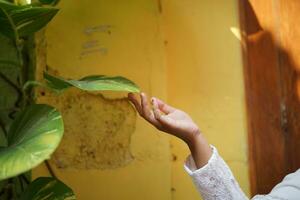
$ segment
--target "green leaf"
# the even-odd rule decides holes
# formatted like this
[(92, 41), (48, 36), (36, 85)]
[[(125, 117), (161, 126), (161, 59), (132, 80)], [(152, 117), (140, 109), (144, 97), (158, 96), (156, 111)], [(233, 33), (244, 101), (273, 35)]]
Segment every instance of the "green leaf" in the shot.
[(54, 108), (47, 105), (39, 104), (35, 104), (30, 106), (29, 106), (17, 116), (10, 127), (8, 134), (8, 147), (2, 148), (0, 150), (0, 161), (1, 165), (0, 170), (0, 180), (12, 177), (27, 171), (35, 167), (49, 157), (57, 147), (63, 135), (63, 122), (60, 113)]
[(120, 76), (110, 77), (102, 75), (87, 76), (79, 80), (67, 80), (60, 77), (56, 77), (51, 75), (47, 73), (44, 73), (44, 78), (46, 79), (48, 86), (49, 87), (54, 89), (60, 91), (64, 90), (73, 86), (82, 90), (89, 91), (104, 91), (106, 90), (113, 91), (139, 92), (140, 91), (139, 87), (133, 82), (125, 78)]
[(58, 11), (59, 10), (55, 8), (34, 6), (30, 5), (22, 6), (15, 5), (2, 0), (0, 0), (0, 28), (1, 26), (0, 32), (9, 37), (14, 39), (18, 39), (22, 37), (27, 36), (36, 32), (45, 26), (55, 16)]
[(30, 3), (26, 0), (14, 0), (14, 4), (19, 5), (29, 5)]
[(74, 193), (71, 188), (70, 188), (62, 182), (57, 179), (50, 177), (39, 177), (30, 184), (26, 189), (22, 195), (23, 196), (19, 199), (22, 200), (75, 200), (76, 198)]

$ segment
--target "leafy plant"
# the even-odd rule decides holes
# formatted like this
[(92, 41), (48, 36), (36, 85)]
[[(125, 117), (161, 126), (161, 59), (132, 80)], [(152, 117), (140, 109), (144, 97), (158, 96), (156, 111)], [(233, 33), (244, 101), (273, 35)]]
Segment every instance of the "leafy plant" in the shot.
[(35, 65), (34, 60), (34, 33), (46, 26), (59, 10), (42, 4), (55, 5), (59, 0), (41, 0), (28, 5), (24, 0), (15, 1), (12, 3), (9, 1), (0, 0), (0, 114), (0, 199), (38, 200), (41, 199), (75, 199), (75, 195), (71, 189), (55, 177), (41, 177), (31, 182), (29, 171), (50, 157), (59, 144), (63, 134), (63, 122), (61, 114), (54, 108), (48, 105), (34, 103), (33, 92), (33, 86), (42, 86), (60, 92), (72, 87), (87, 91), (100, 91), (104, 90), (134, 92), (139, 92), (138, 86), (131, 81), (123, 77), (118, 76), (114, 77), (110, 77), (102, 75), (96, 75), (85, 77), (79, 80), (64, 79), (64, 78), (51, 75), (46, 72), (44, 73), (45, 83), (37, 82), (34, 78)]
[(60, 181), (54, 178), (48, 177), (42, 177), (38, 178), (29, 185), (24, 192), (20, 200), (26, 200), (31, 199), (29, 200), (52, 199), (64, 199), (71, 200), (76, 199), (74, 195), (72, 190), (70, 188)]
[(36, 166), (49, 157), (50, 154), (54, 151), (62, 137), (63, 133), (63, 123), (62, 118), (59, 112), (53, 108), (47, 105), (36, 104), (32, 104), (22, 111), (18, 115), (11, 125), (11, 127), (7, 135), (8, 145), (6, 148), (2, 148), (0, 152), (0, 163), (2, 163), (0, 174), (0, 179), (10, 178), (19, 174), (27, 171)]

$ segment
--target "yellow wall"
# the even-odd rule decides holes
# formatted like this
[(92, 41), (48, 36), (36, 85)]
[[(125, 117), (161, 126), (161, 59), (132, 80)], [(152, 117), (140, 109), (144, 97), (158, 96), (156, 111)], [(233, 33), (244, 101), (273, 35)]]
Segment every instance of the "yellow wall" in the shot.
[[(87, 96), (77, 91), (72, 90), (60, 98), (47, 93), (44, 97), (39, 96), (39, 102), (47, 102), (55, 105), (62, 111), (66, 130), (64, 140), (58, 151), (63, 160), (51, 160), (51, 164), (57, 176), (73, 188), (79, 200), (124, 200), (128, 199), (159, 200), (167, 200), (171, 198), (170, 190), (171, 184), (171, 170), (169, 146), (169, 139), (166, 135), (160, 134), (144, 121), (133, 114), (133, 109), (128, 108), (128, 103), (121, 100), (113, 106), (101, 96), (96, 97), (92, 95)], [(63, 0), (59, 6), (61, 10), (53, 22), (49, 25), (46, 34), (48, 44), (47, 53), (47, 63), (51, 72), (66, 77), (77, 78), (92, 74), (121, 75), (135, 81), (145, 92), (166, 98), (166, 85), (163, 41), (158, 10), (156, 1), (142, 0), (132, 0), (128, 1), (94, 0), (75, 2), (71, 0)], [(96, 154), (95, 163), (99, 156), (107, 164), (93, 165), (84, 157), (88, 154)], [(121, 151), (114, 151), (122, 145), (126, 145), (120, 148), (129, 148), (131, 158), (125, 158)], [(45, 166), (41, 166), (35, 170), (35, 175), (46, 174)], [(118, 128), (107, 128), (104, 122), (110, 123), (112, 119)], [(104, 149), (96, 146), (95, 141), (104, 145)], [(106, 97), (112, 98), (112, 94), (105, 93)], [(111, 145), (117, 139), (121, 143)], [(89, 111), (85, 111), (86, 106), (92, 107)], [(125, 95), (121, 94), (114, 98), (119, 98)], [(124, 131), (133, 133), (124, 135)], [(57, 158), (57, 152), (52, 158)], [(129, 140), (131, 145), (126, 146)], [(135, 131), (131, 129), (135, 125)], [(101, 113), (104, 108), (106, 112)]]
[[(233, 35), (230, 31), (230, 27), (239, 27), (238, 14), (238, 1), (234, 0), (228, 0), (224, 1), (216, 0), (191, 0), (187, 1), (177, 0), (164, 0), (163, 6), (164, 10), (164, 20), (166, 40), (166, 44), (168, 86), (167, 87), (169, 103), (184, 110), (190, 114), (199, 125), (204, 135), (208, 138), (209, 142), (217, 147), (220, 153), (230, 166), (232, 170), (245, 192), (249, 193), (248, 169), (246, 135), (246, 128), (244, 94), (243, 76), (241, 54), (239, 41)], [(187, 199), (191, 200), (198, 199), (198, 195), (195, 190), (189, 178), (182, 169), (182, 164), (188, 153), (188, 149), (183, 143), (172, 137), (172, 152), (177, 159), (173, 162), (172, 169), (172, 183), (174, 200), (180, 200)]]
[[(143, 91), (161, 98), (191, 114), (210, 142), (216, 146), (229, 164), (244, 190), (248, 193), (248, 173), (246, 153), (246, 135), (244, 101), (244, 92), (240, 46), (230, 31), (230, 26), (238, 26), (238, 16), (237, 1), (197, 0), (182, 1), (178, 0), (131, 0), (125, 1), (93, 0), (76, 2), (69, 0), (63, 0), (59, 5), (62, 9), (47, 29), (46, 36), (48, 45), (46, 61), (50, 72), (66, 77), (78, 78), (82, 76), (93, 74), (124, 75), (139, 84)], [(60, 148), (52, 157), (51, 164), (59, 178), (72, 187), (80, 200), (94, 200), (98, 199), (115, 200), (131, 200), (135, 199), (152, 200), (195, 200), (200, 198), (188, 176), (183, 170), (183, 162), (188, 153), (187, 147), (177, 139), (160, 133), (134, 114), (133, 110), (123, 98), (124, 94), (105, 93), (104, 97), (98, 94), (85, 94), (76, 90), (71, 90), (59, 98), (46, 92), (45, 96), (39, 95), (39, 102), (45, 102), (55, 105), (62, 111), (65, 122), (66, 133)], [(47, 175), (46, 167), (42, 165), (34, 171), (34, 176)], [(101, 159), (92, 165), (91, 152)], [(104, 142), (105, 150), (98, 147), (94, 141)], [(114, 123), (114, 129), (105, 127), (106, 121)], [(45, 67), (40, 56), (39, 71)], [(114, 99), (110, 102), (107, 98)]]

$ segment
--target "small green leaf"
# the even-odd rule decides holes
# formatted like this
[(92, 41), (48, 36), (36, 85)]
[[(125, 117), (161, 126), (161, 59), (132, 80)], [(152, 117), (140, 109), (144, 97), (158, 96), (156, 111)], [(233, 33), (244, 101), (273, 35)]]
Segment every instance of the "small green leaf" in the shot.
[(8, 147), (2, 148), (0, 150), (0, 161), (1, 165), (0, 170), (0, 180), (6, 179), (25, 172), (35, 167), (49, 157), (57, 147), (62, 137), (64, 128), (62, 118), (59, 112), (54, 108), (47, 105), (39, 104), (36, 104), (29, 106), (17, 116), (10, 127), (8, 134)]
[(40, 177), (35, 180), (29, 185), (21, 196), (20, 200), (75, 200), (76, 198), (74, 193), (71, 188), (70, 188), (62, 182), (57, 179), (50, 177)]
[(55, 16), (59, 9), (47, 7), (41, 7), (30, 5), (20, 6), (12, 4), (2, 0), (0, 0), (0, 28), (1, 26), (0, 32), (7, 36), (11, 38), (18, 39), (21, 37), (27, 36), (36, 32), (45, 26)]
[(73, 86), (70, 84), (65, 80), (59, 77), (53, 76), (45, 72), (44, 73), (44, 77), (47, 83), (48, 87), (52, 88), (56, 90), (61, 91), (66, 89), (68, 88)]
[(47, 73), (44, 73), (44, 78), (46, 79), (48, 86), (49, 87), (54, 89), (60, 91), (64, 90), (73, 86), (82, 90), (89, 91), (104, 91), (106, 90), (113, 91), (139, 92), (140, 91), (139, 87), (133, 82), (123, 77), (119, 76), (111, 77), (100, 75), (87, 76), (79, 80), (67, 80), (60, 77), (56, 77), (51, 75)]

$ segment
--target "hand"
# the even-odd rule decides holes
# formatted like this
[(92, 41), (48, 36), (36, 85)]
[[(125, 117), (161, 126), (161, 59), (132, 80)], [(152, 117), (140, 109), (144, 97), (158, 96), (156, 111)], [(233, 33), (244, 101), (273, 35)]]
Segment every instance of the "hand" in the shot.
[(188, 114), (178, 109), (172, 107), (163, 102), (163, 101), (153, 97), (151, 98), (152, 106), (148, 103), (148, 99), (146, 93), (140, 93), (140, 97), (141, 101), (139, 101), (133, 93), (129, 93), (128, 98), (134, 105), (139, 114), (146, 120), (158, 129), (165, 132), (173, 135), (181, 139), (187, 143), (190, 143), (200, 132), (198, 127), (193, 121)]
[(203, 135), (200, 132), (198, 127), (189, 116), (189, 115), (182, 111), (172, 107), (168, 105), (162, 101), (156, 98), (151, 98), (152, 105), (153, 106), (149, 105), (147, 95), (143, 93), (140, 94), (140, 102), (131, 92), (127, 95), (129, 99), (134, 105), (139, 114), (158, 129), (173, 135), (181, 139), (186, 142), (190, 149), (196, 165), (199, 168), (203, 167), (208, 161), (212, 154), (211, 149)]

